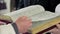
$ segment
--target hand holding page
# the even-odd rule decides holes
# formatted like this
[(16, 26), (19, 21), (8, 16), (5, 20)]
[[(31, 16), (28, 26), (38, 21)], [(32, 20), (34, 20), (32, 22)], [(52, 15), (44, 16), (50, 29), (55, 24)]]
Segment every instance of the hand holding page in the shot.
[(60, 22), (60, 18), (59, 14), (53, 13), (49, 11), (45, 11), (45, 10), (42, 6), (38, 5), (32, 5), (34, 6), (30, 6), (16, 11), (6, 14), (4, 15), (7, 15), (11, 17), (14, 22), (15, 22), (18, 17), (23, 16), (27, 16), (32, 19), (33, 23), (32, 27), (29, 29), (29, 33), (30, 32), (33, 34), (37, 34), (35, 33), (40, 32), (56, 24)]

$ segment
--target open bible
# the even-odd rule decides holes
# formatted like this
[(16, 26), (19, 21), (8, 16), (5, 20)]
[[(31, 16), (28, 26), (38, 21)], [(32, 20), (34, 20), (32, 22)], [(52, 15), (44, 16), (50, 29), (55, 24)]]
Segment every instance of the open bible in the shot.
[[(31, 28), (29, 28), (28, 32), (34, 34), (41, 34), (45, 32), (46, 32), (51, 29), (55, 27), (56, 23), (57, 25), (60, 21), (60, 16), (57, 14), (53, 13), (49, 11), (46, 11), (42, 6), (38, 5), (34, 5), (24, 8), (21, 9), (7, 14), (3, 14), (9, 16), (10, 16), (14, 23), (18, 17), (23, 16), (27, 16), (27, 17), (32, 19), (32, 23), (33, 23)], [(53, 27), (53, 26), (54, 26), (54, 27)]]

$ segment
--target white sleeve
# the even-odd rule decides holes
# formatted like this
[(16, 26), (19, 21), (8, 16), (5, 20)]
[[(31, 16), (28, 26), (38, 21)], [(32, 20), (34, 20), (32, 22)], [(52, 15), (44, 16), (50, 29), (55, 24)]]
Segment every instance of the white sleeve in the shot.
[(55, 9), (55, 13), (59, 14), (60, 16), (60, 4), (58, 4)]
[(15, 23), (12, 24), (5, 25), (1, 25), (0, 28), (0, 34), (19, 34), (17, 27)]

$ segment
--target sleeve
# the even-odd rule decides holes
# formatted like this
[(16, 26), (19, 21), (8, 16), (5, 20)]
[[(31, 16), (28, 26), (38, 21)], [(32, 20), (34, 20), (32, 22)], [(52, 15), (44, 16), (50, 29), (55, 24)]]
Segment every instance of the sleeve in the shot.
[(18, 29), (15, 23), (12, 24), (5, 25), (1, 25), (0, 28), (0, 34), (19, 34)]

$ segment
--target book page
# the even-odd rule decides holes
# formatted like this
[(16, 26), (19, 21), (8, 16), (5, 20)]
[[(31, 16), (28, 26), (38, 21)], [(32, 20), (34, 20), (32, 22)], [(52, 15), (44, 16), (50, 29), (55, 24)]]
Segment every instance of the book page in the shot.
[(21, 16), (25, 16), (30, 17), (36, 14), (38, 14), (45, 11), (45, 10), (42, 6), (38, 5), (32, 5), (34, 6), (30, 6), (19, 10), (6, 14), (4, 15), (7, 15), (11, 17), (13, 21), (16, 21), (17, 18)]
[(53, 13), (49, 11), (45, 11), (40, 13), (39, 13), (29, 17), (33, 20), (31, 21), (41, 21), (51, 19), (56, 17), (60, 15)]

